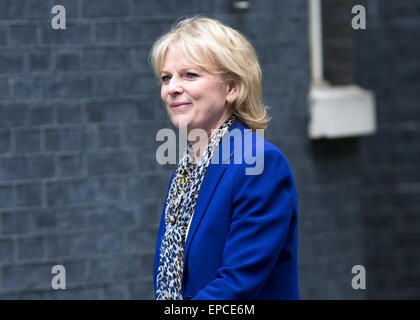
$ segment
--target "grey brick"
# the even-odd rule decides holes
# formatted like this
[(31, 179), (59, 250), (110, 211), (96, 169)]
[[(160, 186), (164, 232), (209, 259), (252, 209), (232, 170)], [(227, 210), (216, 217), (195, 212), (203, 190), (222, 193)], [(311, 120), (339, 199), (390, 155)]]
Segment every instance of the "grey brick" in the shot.
[(44, 80), (45, 90), (45, 98), (78, 98), (90, 96), (92, 92), (92, 78), (89, 76), (54, 76), (48, 78)]
[(155, 106), (153, 102), (149, 100), (136, 100), (133, 106), (132, 113), (132, 119), (140, 121), (149, 120), (159, 119), (155, 114)]
[(152, 282), (147, 283), (141, 282), (136, 282), (131, 284), (130, 285), (130, 298), (133, 299), (141, 299), (154, 300), (155, 296), (153, 284)]
[(0, 186), (0, 208), (6, 208), (11, 207), (15, 205), (14, 201), (13, 190), (11, 186)]
[(39, 259), (44, 257), (45, 252), (44, 245), (44, 241), (43, 237), (33, 237), (29, 238), (22, 238), (17, 240), (17, 257), (19, 260), (30, 259)]
[(19, 78), (15, 80), (13, 85), (14, 91), (14, 95), (16, 100), (39, 99), (42, 97), (42, 81), (38, 78), (34, 78), (27, 77), (23, 78)]
[(7, 266), (2, 269), (2, 287), (6, 289), (17, 288), (21, 287), (22, 285), (22, 272), (20, 271), (22, 267), (14, 265), (10, 265), (12, 266)]
[[(228, 24), (235, 28), (239, 28), (252, 44), (280, 42), (287, 42), (293, 39), (297, 39), (302, 36), (300, 28), (303, 23), (299, 23), (285, 17), (271, 16), (271, 15), (262, 20), (259, 16), (251, 16), (247, 19), (239, 22), (237, 19), (225, 19)], [(274, 32), (271, 30), (282, 30), (282, 32)], [(264, 37), (260, 36), (264, 33)]]
[(126, 101), (117, 101), (113, 102), (95, 103), (90, 103), (86, 106), (87, 120), (90, 122), (117, 121), (128, 121), (133, 120), (133, 115), (135, 114), (136, 106), (136, 102)]
[(129, 9), (128, 0), (122, 0), (118, 2), (118, 5), (115, 5), (115, 1), (111, 0), (104, 0), (99, 3), (91, 1), (83, 1), (83, 17), (89, 18), (102, 17), (114, 17), (129, 16)]
[(68, 211), (62, 212), (62, 210), (59, 210), (59, 212), (55, 213), (57, 217), (57, 226), (58, 230), (79, 230), (85, 228), (85, 214), (84, 210), (76, 211), (78, 210)]
[(159, 225), (163, 207), (163, 203), (154, 202), (152, 203), (145, 203), (143, 201), (139, 209), (139, 221), (140, 219), (139, 225), (145, 226), (146, 225), (155, 225), (155, 226)]
[[(251, 3), (250, 9), (252, 13), (265, 14), (272, 14), (290, 17), (306, 17), (308, 13), (308, 6), (307, 1), (303, 0), (291, 1), (287, 1), (287, 3), (277, 1), (267, 0), (260, 0)], [(216, 1), (218, 3), (222, 3), (224, 2)]]
[(146, 230), (138, 228), (131, 231), (127, 232), (126, 239), (126, 249), (130, 252), (138, 252), (139, 248), (146, 250), (153, 250), (155, 243), (155, 238), (157, 234), (157, 230)]
[(142, 42), (150, 42), (154, 41), (165, 31), (169, 30), (170, 26), (171, 26), (174, 19), (170, 21), (163, 22), (159, 21), (139, 22), (138, 21), (130, 22), (121, 22), (122, 41), (127, 42), (131, 42), (135, 43)]
[(0, 180), (8, 180), (31, 179), (38, 179), (50, 177), (54, 176), (54, 159), (47, 157), (36, 157), (28, 158), (14, 157), (16, 158), (11, 158), (0, 160), (1, 167), (0, 176)]
[(1, 26), (3, 27), (0, 27), (0, 45), (2, 46), (7, 44), (7, 28), (5, 26)]
[(266, 93), (277, 92), (278, 90), (275, 84), (279, 74), (288, 74), (288, 83), (283, 86), (289, 90), (295, 90), (298, 88), (300, 89), (305, 88), (303, 89), (309, 88), (310, 81), (308, 76), (307, 69), (302, 68), (281, 67), (283, 68), (275, 69), (271, 68), (262, 71), (265, 73), (262, 85), (263, 87), (263, 92)]
[(0, 262), (11, 262), (13, 259), (13, 251), (14, 253), (13, 246), (13, 241), (11, 240), (0, 240)]
[(113, 23), (113, 22), (109, 23), (107, 22), (103, 23), (97, 22), (95, 26), (95, 32), (96, 42), (101, 43), (115, 43), (117, 40), (117, 23)]
[(91, 39), (91, 28), (89, 23), (83, 23), (79, 22), (75, 23), (66, 21), (66, 30), (54, 30), (50, 23), (41, 27), (42, 40), (42, 44), (85, 44), (90, 43)]
[(58, 175), (61, 177), (72, 177), (72, 178), (76, 177), (80, 177), (84, 176), (85, 172), (84, 165), (84, 160), (82, 157), (78, 156), (61, 156), (58, 160)]
[(48, 299), (61, 300), (96, 300), (103, 299), (103, 289), (101, 288), (87, 288), (67, 290), (54, 290), (53, 292), (49, 292), (49, 294)]
[(16, 131), (14, 135), (15, 135), (15, 151), (19, 153), (30, 152), (38, 152), (41, 150), (40, 143), (40, 132), (39, 128), (34, 130), (33, 130)]
[(156, 119), (162, 120), (166, 121), (164, 127), (168, 127), (172, 126), (169, 116), (167, 112), (166, 108), (163, 103), (160, 99), (155, 98), (153, 101), (151, 101), (149, 105), (146, 105), (146, 111), (150, 111), (151, 108), (153, 108), (155, 115), (154, 115)]
[(102, 126), (98, 128), (98, 139), (97, 137), (98, 144), (98, 148), (117, 148), (121, 146), (120, 137), (120, 127), (118, 126)]
[(47, 184), (47, 204), (51, 206), (69, 204), (93, 203), (95, 199), (95, 184), (91, 182), (85, 182), (63, 183), (55, 183)]
[(221, 0), (214, 0), (216, 1), (209, 2), (201, 1), (199, 4), (199, 9), (204, 12), (218, 13), (222, 13), (233, 12), (232, 4), (228, 2)]
[(94, 146), (94, 137), (95, 133), (93, 128), (85, 127), (76, 127), (72, 128), (60, 129), (45, 130), (45, 146), (46, 150), (57, 151), (80, 150), (88, 150)]
[(157, 145), (156, 139), (156, 135), (157, 131), (156, 126), (144, 125), (137, 125), (127, 125), (124, 129), (124, 144), (127, 146), (134, 147), (134, 146), (138, 147), (142, 147), (151, 146)]
[(47, 287), (51, 287), (51, 281), (53, 274), (51, 273), (51, 269), (53, 265), (48, 263), (42, 264), (36, 263), (38, 264), (25, 265), (20, 267), (18, 271), (20, 274), (17, 275), (21, 277), (21, 283), (18, 287), (26, 288)]
[(97, 281), (95, 282), (104, 281), (109, 281), (111, 278), (113, 272), (113, 268), (114, 260), (109, 258), (104, 258), (106, 259), (102, 259), (90, 260), (88, 263), (88, 268), (90, 272), (88, 274), (88, 279), (91, 281)]
[(70, 236), (68, 239), (70, 243), (70, 251), (72, 255), (88, 255), (96, 253), (100, 252), (99, 251), (99, 246), (100, 240), (99, 236), (90, 234), (82, 234), (80, 235), (74, 236)]
[[(169, 177), (164, 178), (150, 175), (141, 176), (130, 178), (127, 183), (127, 194), (128, 200), (138, 201), (142, 199), (150, 199), (154, 198), (160, 199), (164, 197), (168, 189)], [(149, 188), (143, 188), (146, 184)]]
[(96, 103), (88, 104), (86, 108), (87, 115), (86, 116), (89, 122), (118, 121), (136, 121), (153, 120), (155, 117), (155, 105), (149, 100), (138, 99), (130, 101), (129, 100), (101, 103)]
[(24, 105), (0, 106), (0, 127), (14, 127), (27, 125), (28, 122), (29, 110), (28, 106)]
[(85, 283), (87, 279), (87, 269), (88, 265), (86, 261), (82, 260), (76, 260), (71, 262), (59, 263), (65, 268), (66, 274), (66, 281), (69, 285), (76, 284)]
[(52, 230), (52, 231), (58, 229), (58, 221), (57, 223), (58, 218), (56, 214), (54, 212), (45, 210), (46, 209), (42, 209), (41, 211), (34, 214), (34, 213), (31, 214), (33, 222), (33, 229), (37, 231), (37, 232), (41, 232), (45, 231)]
[(10, 44), (13, 45), (18, 45), (37, 44), (36, 28), (37, 30), (36, 25), (13, 25), (9, 27), (10, 29)]
[(108, 286), (104, 288), (104, 298), (107, 300), (124, 300), (129, 299), (128, 292), (128, 287), (127, 285), (119, 284), (115, 284), (117, 285)]
[(8, 100), (10, 98), (9, 87), (8, 80), (6, 79), (2, 80), (0, 80), (0, 92), (2, 92), (2, 94), (0, 98), (0, 100)]
[(122, 181), (116, 180), (102, 180), (104, 181), (100, 181), (97, 185), (96, 197), (96, 201), (101, 202), (117, 201), (121, 200), (122, 196)]
[[(91, 261), (90, 270), (94, 273), (98, 280), (104, 281), (105, 280), (120, 280), (129, 278), (140, 277), (143, 273), (142, 262), (140, 257), (135, 255), (129, 256), (115, 256), (114, 258)], [(89, 275), (93, 277), (93, 274)]]
[(150, 63), (149, 62), (149, 50), (146, 48), (139, 48), (134, 50), (134, 61), (136, 69), (140, 70), (144, 69), (150, 71), (150, 74), (153, 74), (152, 70), (153, 70)]
[(54, 123), (53, 114), (53, 110), (51, 106), (35, 106), (29, 109), (28, 124), (32, 126), (37, 126), (41, 125), (52, 124)]
[[(89, 228), (109, 228), (126, 227), (135, 225), (136, 221), (136, 215), (137, 209), (135, 206), (123, 205), (115, 206), (94, 209), (90, 210), (85, 213), (87, 218)], [(115, 235), (110, 237), (119, 238), (119, 235)], [(104, 238), (104, 243), (109, 241)], [(106, 249), (104, 244), (104, 250)]]
[(42, 198), (41, 185), (37, 184), (33, 184), (29, 185), (19, 185), (16, 187), (17, 199), (17, 206), (38, 206), (42, 205)]
[(131, 75), (123, 77), (121, 80), (121, 93), (125, 95), (153, 94), (157, 96), (159, 93), (153, 85), (153, 79), (150, 75), (136, 74)]
[(59, 237), (55, 236), (46, 237), (47, 256), (56, 258), (74, 256), (91, 255), (99, 252), (99, 239), (97, 235), (78, 234), (74, 235), (63, 235)]
[(0, 153), (3, 154), (4, 154), (10, 151), (11, 147), (11, 136), (10, 131), (6, 130), (0, 130)]
[(117, 173), (131, 173), (136, 171), (136, 154), (124, 153), (120, 152), (118, 153), (109, 153), (89, 155), (87, 158), (87, 166), (88, 174), (91, 175), (112, 174)]
[(190, 15), (194, 13), (194, 1), (188, 0), (176, 2), (169, 0), (152, 0), (147, 2), (137, 1), (134, 2), (135, 15), (140, 16), (163, 15), (185, 16)]
[(104, 48), (100, 49), (90, 49), (85, 51), (83, 57), (83, 66), (85, 70), (129, 70), (131, 67), (130, 51), (124, 48)]
[(56, 55), (56, 64), (55, 69), (58, 71), (75, 71), (80, 70), (80, 61), (79, 54), (76, 52), (58, 52)]
[(72, 105), (58, 105), (56, 109), (57, 115), (57, 119), (60, 124), (64, 124), (79, 123), (82, 121), (81, 108), (79, 105), (75, 105), (71, 104)]
[(102, 243), (102, 250), (100, 251), (107, 253), (117, 252), (121, 252), (123, 251), (123, 247), (124, 241), (123, 234), (120, 232), (108, 232), (103, 236)]
[(48, 2), (43, 0), (3, 0), (0, 4), (0, 19), (4, 19), (8, 20), (11, 19), (15, 20), (17, 16), (20, 19), (50, 19), (50, 11), (48, 7)]
[(45, 300), (46, 298), (46, 292), (39, 290), (35, 291), (28, 291), (20, 293), (16, 296), (19, 297), (16, 299), (21, 300)]
[[(256, 48), (259, 60), (262, 67), (267, 66), (282, 66), (286, 65), (297, 66), (301, 66), (303, 61), (309, 61), (309, 52), (304, 46), (300, 46), (296, 44), (280, 44), (278, 45), (271, 45), (273, 46), (260, 45), (256, 46)], [(265, 74), (263, 71), (264, 76), (265, 78)]]
[(23, 52), (16, 50), (4, 50), (0, 51), (0, 73), (18, 73), (23, 72), (24, 62)]
[(120, 82), (120, 77), (117, 75), (115, 75), (110, 76), (99, 76), (95, 77), (95, 81), (96, 85), (93, 94), (96, 96), (118, 96), (119, 92)]
[(157, 162), (156, 157), (157, 147), (148, 147), (146, 148), (142, 148), (142, 150), (138, 152), (138, 160), (140, 171), (141, 172), (148, 172), (165, 170), (167, 164), (163, 165), (161, 165)]
[(32, 219), (33, 215), (32, 213), (22, 212), (16, 213), (18, 212), (3, 212), (0, 217), (1, 219), (1, 224), (2, 228), (1, 233), (7, 235), (7, 234), (24, 233), (32, 231)]

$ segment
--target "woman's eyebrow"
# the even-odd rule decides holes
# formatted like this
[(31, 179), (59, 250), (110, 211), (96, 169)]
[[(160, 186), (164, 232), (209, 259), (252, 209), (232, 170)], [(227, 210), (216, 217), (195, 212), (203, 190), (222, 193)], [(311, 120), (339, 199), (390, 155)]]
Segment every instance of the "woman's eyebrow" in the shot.
[[(177, 71), (181, 72), (185, 72), (185, 71), (193, 69), (193, 70), (198, 72), (199, 70), (200, 72), (200, 68), (195, 66), (187, 66), (183, 67), (177, 70)], [(161, 73), (171, 73), (171, 72), (164, 70), (162, 70)]]

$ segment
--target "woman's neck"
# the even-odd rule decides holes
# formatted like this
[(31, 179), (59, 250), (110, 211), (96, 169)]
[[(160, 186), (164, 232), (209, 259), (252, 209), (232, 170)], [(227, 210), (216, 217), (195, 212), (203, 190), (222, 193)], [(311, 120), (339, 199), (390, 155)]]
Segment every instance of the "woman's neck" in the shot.
[(203, 139), (198, 139), (195, 141), (190, 141), (190, 142), (193, 152), (195, 160), (195, 162), (197, 165), (204, 151), (205, 151), (211, 139), (218, 129), (229, 119), (232, 114), (228, 114), (228, 115), (220, 120), (215, 127), (215, 129), (213, 128), (208, 131), (207, 132), (207, 140)]

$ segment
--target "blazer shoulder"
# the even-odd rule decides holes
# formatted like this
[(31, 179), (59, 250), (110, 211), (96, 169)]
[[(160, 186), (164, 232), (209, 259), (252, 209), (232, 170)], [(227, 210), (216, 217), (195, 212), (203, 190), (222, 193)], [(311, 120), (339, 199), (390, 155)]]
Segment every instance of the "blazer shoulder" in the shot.
[[(252, 171), (250, 167), (255, 166), (254, 172), (258, 175), (260, 174), (265, 170), (273, 170), (277, 171), (280, 169), (288, 171), (291, 171), (289, 163), (283, 152), (276, 146), (264, 139), (264, 137), (257, 134), (249, 129), (244, 130), (242, 145), (244, 146), (235, 146), (235, 152), (238, 152), (241, 148), (244, 153), (240, 152), (242, 167), (246, 167), (248, 171)], [(234, 157), (236, 157), (235, 153)]]
[(262, 136), (254, 132), (246, 126), (241, 124), (235, 128), (240, 130), (243, 134), (244, 153), (247, 152), (253, 152), (254, 154), (259, 152), (263, 152), (273, 156), (278, 156), (282, 158), (286, 159), (284, 155), (279, 148), (268, 141)]

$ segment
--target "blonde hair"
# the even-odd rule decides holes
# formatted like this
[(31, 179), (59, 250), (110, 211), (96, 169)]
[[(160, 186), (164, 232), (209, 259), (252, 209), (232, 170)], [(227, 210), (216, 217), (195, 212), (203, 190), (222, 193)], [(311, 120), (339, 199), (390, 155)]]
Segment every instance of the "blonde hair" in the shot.
[(150, 52), (150, 61), (159, 79), (162, 70), (165, 56), (168, 49), (171, 45), (178, 45), (188, 60), (209, 72), (221, 74), (224, 79), (235, 82), (236, 94), (232, 104), (232, 112), (251, 129), (265, 129), (269, 120), (267, 113), (267, 107), (262, 104), (261, 70), (255, 50), (248, 40), (237, 31), (223, 24), (219, 20), (201, 17), (185, 18), (175, 24), (170, 31), (159, 38), (154, 44)]

